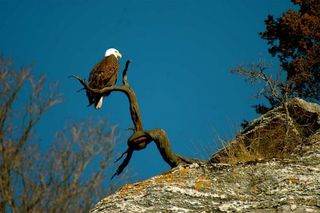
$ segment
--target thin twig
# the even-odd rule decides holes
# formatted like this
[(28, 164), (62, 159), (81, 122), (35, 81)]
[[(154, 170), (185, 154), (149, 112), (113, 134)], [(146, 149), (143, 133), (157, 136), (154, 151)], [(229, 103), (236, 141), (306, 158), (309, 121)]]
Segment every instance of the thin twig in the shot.
[(129, 148), (126, 152), (127, 153), (126, 157), (120, 165), (117, 170), (113, 175), (111, 178), (112, 179), (116, 176), (120, 175), (124, 169), (128, 164), (132, 156), (134, 150), (133, 150)]
[(116, 163), (120, 160), (121, 160), (124, 155), (127, 154), (129, 149), (126, 150), (126, 151), (121, 154), (121, 156), (116, 159), (115, 162)]
[(123, 78), (123, 85), (128, 85), (127, 74), (128, 69), (129, 65), (131, 62), (130, 60), (127, 60), (125, 67), (123, 71), (122, 80)]

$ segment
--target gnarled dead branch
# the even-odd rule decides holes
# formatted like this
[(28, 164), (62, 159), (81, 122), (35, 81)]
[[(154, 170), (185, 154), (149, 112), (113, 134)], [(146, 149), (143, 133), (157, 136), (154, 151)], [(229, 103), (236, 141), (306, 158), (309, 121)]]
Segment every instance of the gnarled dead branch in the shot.
[(115, 173), (112, 177), (116, 176), (121, 174), (121, 173), (128, 164), (132, 156), (133, 152), (144, 149), (151, 141), (155, 142), (160, 153), (165, 162), (168, 163), (171, 168), (178, 166), (180, 164), (188, 164), (200, 161), (200, 160), (188, 158), (182, 156), (174, 153), (171, 149), (170, 142), (166, 133), (163, 129), (143, 130), (142, 120), (140, 114), (138, 101), (134, 91), (131, 87), (128, 81), (127, 74), (128, 68), (130, 63), (130, 59), (126, 63), (125, 69), (123, 70), (122, 81), (122, 85), (118, 86), (106, 87), (102, 89), (96, 89), (90, 88), (86, 82), (81, 78), (77, 76), (71, 76), (79, 81), (83, 85), (83, 89), (88, 90), (93, 93), (102, 94), (100, 95), (108, 94), (115, 91), (119, 91), (123, 93), (127, 96), (129, 101), (131, 118), (134, 125), (134, 132), (132, 136), (128, 139), (128, 149), (118, 158), (116, 162), (120, 160), (125, 154), (126, 156), (125, 158)]

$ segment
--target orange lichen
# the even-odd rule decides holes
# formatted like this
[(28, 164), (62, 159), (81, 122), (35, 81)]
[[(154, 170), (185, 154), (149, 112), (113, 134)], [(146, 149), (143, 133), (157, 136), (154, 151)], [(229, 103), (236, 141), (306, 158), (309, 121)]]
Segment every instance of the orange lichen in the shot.
[(296, 177), (290, 176), (292, 177), (288, 177), (286, 180), (290, 183), (295, 183), (296, 184), (300, 182), (300, 179)]
[(202, 175), (203, 176), (200, 176), (197, 180), (194, 185), (194, 188), (199, 191), (208, 191), (209, 187), (210, 189), (211, 183), (211, 182), (206, 176)]
[(155, 178), (155, 182), (158, 183), (171, 183), (175, 181), (176, 179), (176, 174), (172, 173), (166, 173), (168, 174), (161, 175)]
[(127, 184), (124, 186), (119, 190), (120, 196), (125, 196), (129, 195), (145, 193), (146, 189), (145, 188), (150, 185), (151, 185), (151, 181), (149, 180), (145, 181), (144, 181), (133, 184)]
[(191, 168), (181, 168), (179, 171), (181, 175), (185, 175), (189, 173), (190, 169)]
[(182, 184), (186, 182), (185, 177), (185, 176), (189, 171), (189, 169), (185, 168), (181, 168), (183, 169), (179, 169), (179, 172), (169, 172), (161, 175), (157, 177), (156, 176), (154, 180), (156, 183), (169, 184)]

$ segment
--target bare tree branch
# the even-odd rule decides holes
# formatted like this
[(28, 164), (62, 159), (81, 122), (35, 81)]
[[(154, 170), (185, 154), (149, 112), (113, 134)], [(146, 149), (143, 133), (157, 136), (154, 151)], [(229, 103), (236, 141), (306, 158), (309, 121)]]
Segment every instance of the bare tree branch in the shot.
[(128, 67), (131, 62), (128, 60), (122, 75), (122, 81), (123, 85), (119, 86), (106, 87), (100, 90), (91, 88), (88, 85), (84, 80), (77, 76), (71, 76), (79, 81), (82, 85), (85, 90), (88, 90), (93, 93), (102, 94), (100, 95), (108, 94), (115, 91), (119, 91), (125, 94), (129, 101), (131, 118), (135, 127), (133, 135), (128, 139), (128, 149), (118, 158), (116, 162), (120, 160), (124, 155), (127, 155), (112, 177), (120, 175), (121, 173), (128, 164), (132, 156), (134, 151), (142, 150), (153, 140), (156, 144), (158, 149), (162, 157), (171, 167), (175, 167), (181, 164), (188, 164), (200, 161), (195, 159), (188, 158), (175, 154), (171, 149), (170, 143), (167, 135), (163, 129), (156, 129), (145, 131), (143, 129), (142, 121), (139, 109), (138, 101), (135, 94), (128, 81), (127, 76)]
[[(23, 68), (16, 70), (10, 62), (0, 56), (0, 212), (88, 212), (99, 199), (106, 194), (111, 192), (121, 179), (109, 184), (109, 187), (105, 187), (106, 177), (112, 167), (112, 152), (114, 147), (116, 135), (115, 127), (109, 127), (103, 120), (98, 122), (96, 120), (89, 125), (90, 121), (82, 122), (77, 122), (58, 134), (51, 147), (46, 152), (37, 148), (37, 141), (32, 141), (36, 125), (48, 109), (61, 101), (60, 96), (57, 92), (57, 88), (53, 85), (46, 90), (47, 85), (43, 76), (35, 79), (31, 73), (31, 69)], [(49, 137), (45, 140), (51, 141)]]

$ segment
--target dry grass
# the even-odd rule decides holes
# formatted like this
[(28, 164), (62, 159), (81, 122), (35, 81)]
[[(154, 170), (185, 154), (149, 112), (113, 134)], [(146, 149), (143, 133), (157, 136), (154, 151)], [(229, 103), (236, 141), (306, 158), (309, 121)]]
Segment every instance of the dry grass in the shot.
[(287, 126), (285, 121), (281, 119), (274, 119), (265, 126), (256, 126), (254, 130), (248, 133), (239, 135), (233, 140), (229, 142), (220, 141), (223, 147), (220, 151), (213, 156), (212, 162), (218, 162), (231, 164), (235, 164), (274, 158), (281, 159), (289, 157), (293, 153), (295, 148), (302, 142), (302, 139), (296, 128), (289, 128), (289, 132), (287, 129)]
[(254, 161), (261, 159), (261, 155), (257, 152), (255, 150), (251, 150), (245, 145), (243, 141), (240, 141), (234, 140), (230, 142), (228, 142), (222, 141), (224, 148), (217, 154), (215, 156), (218, 160), (218, 161), (222, 163), (226, 163), (234, 165), (239, 163), (243, 163), (247, 162)]

